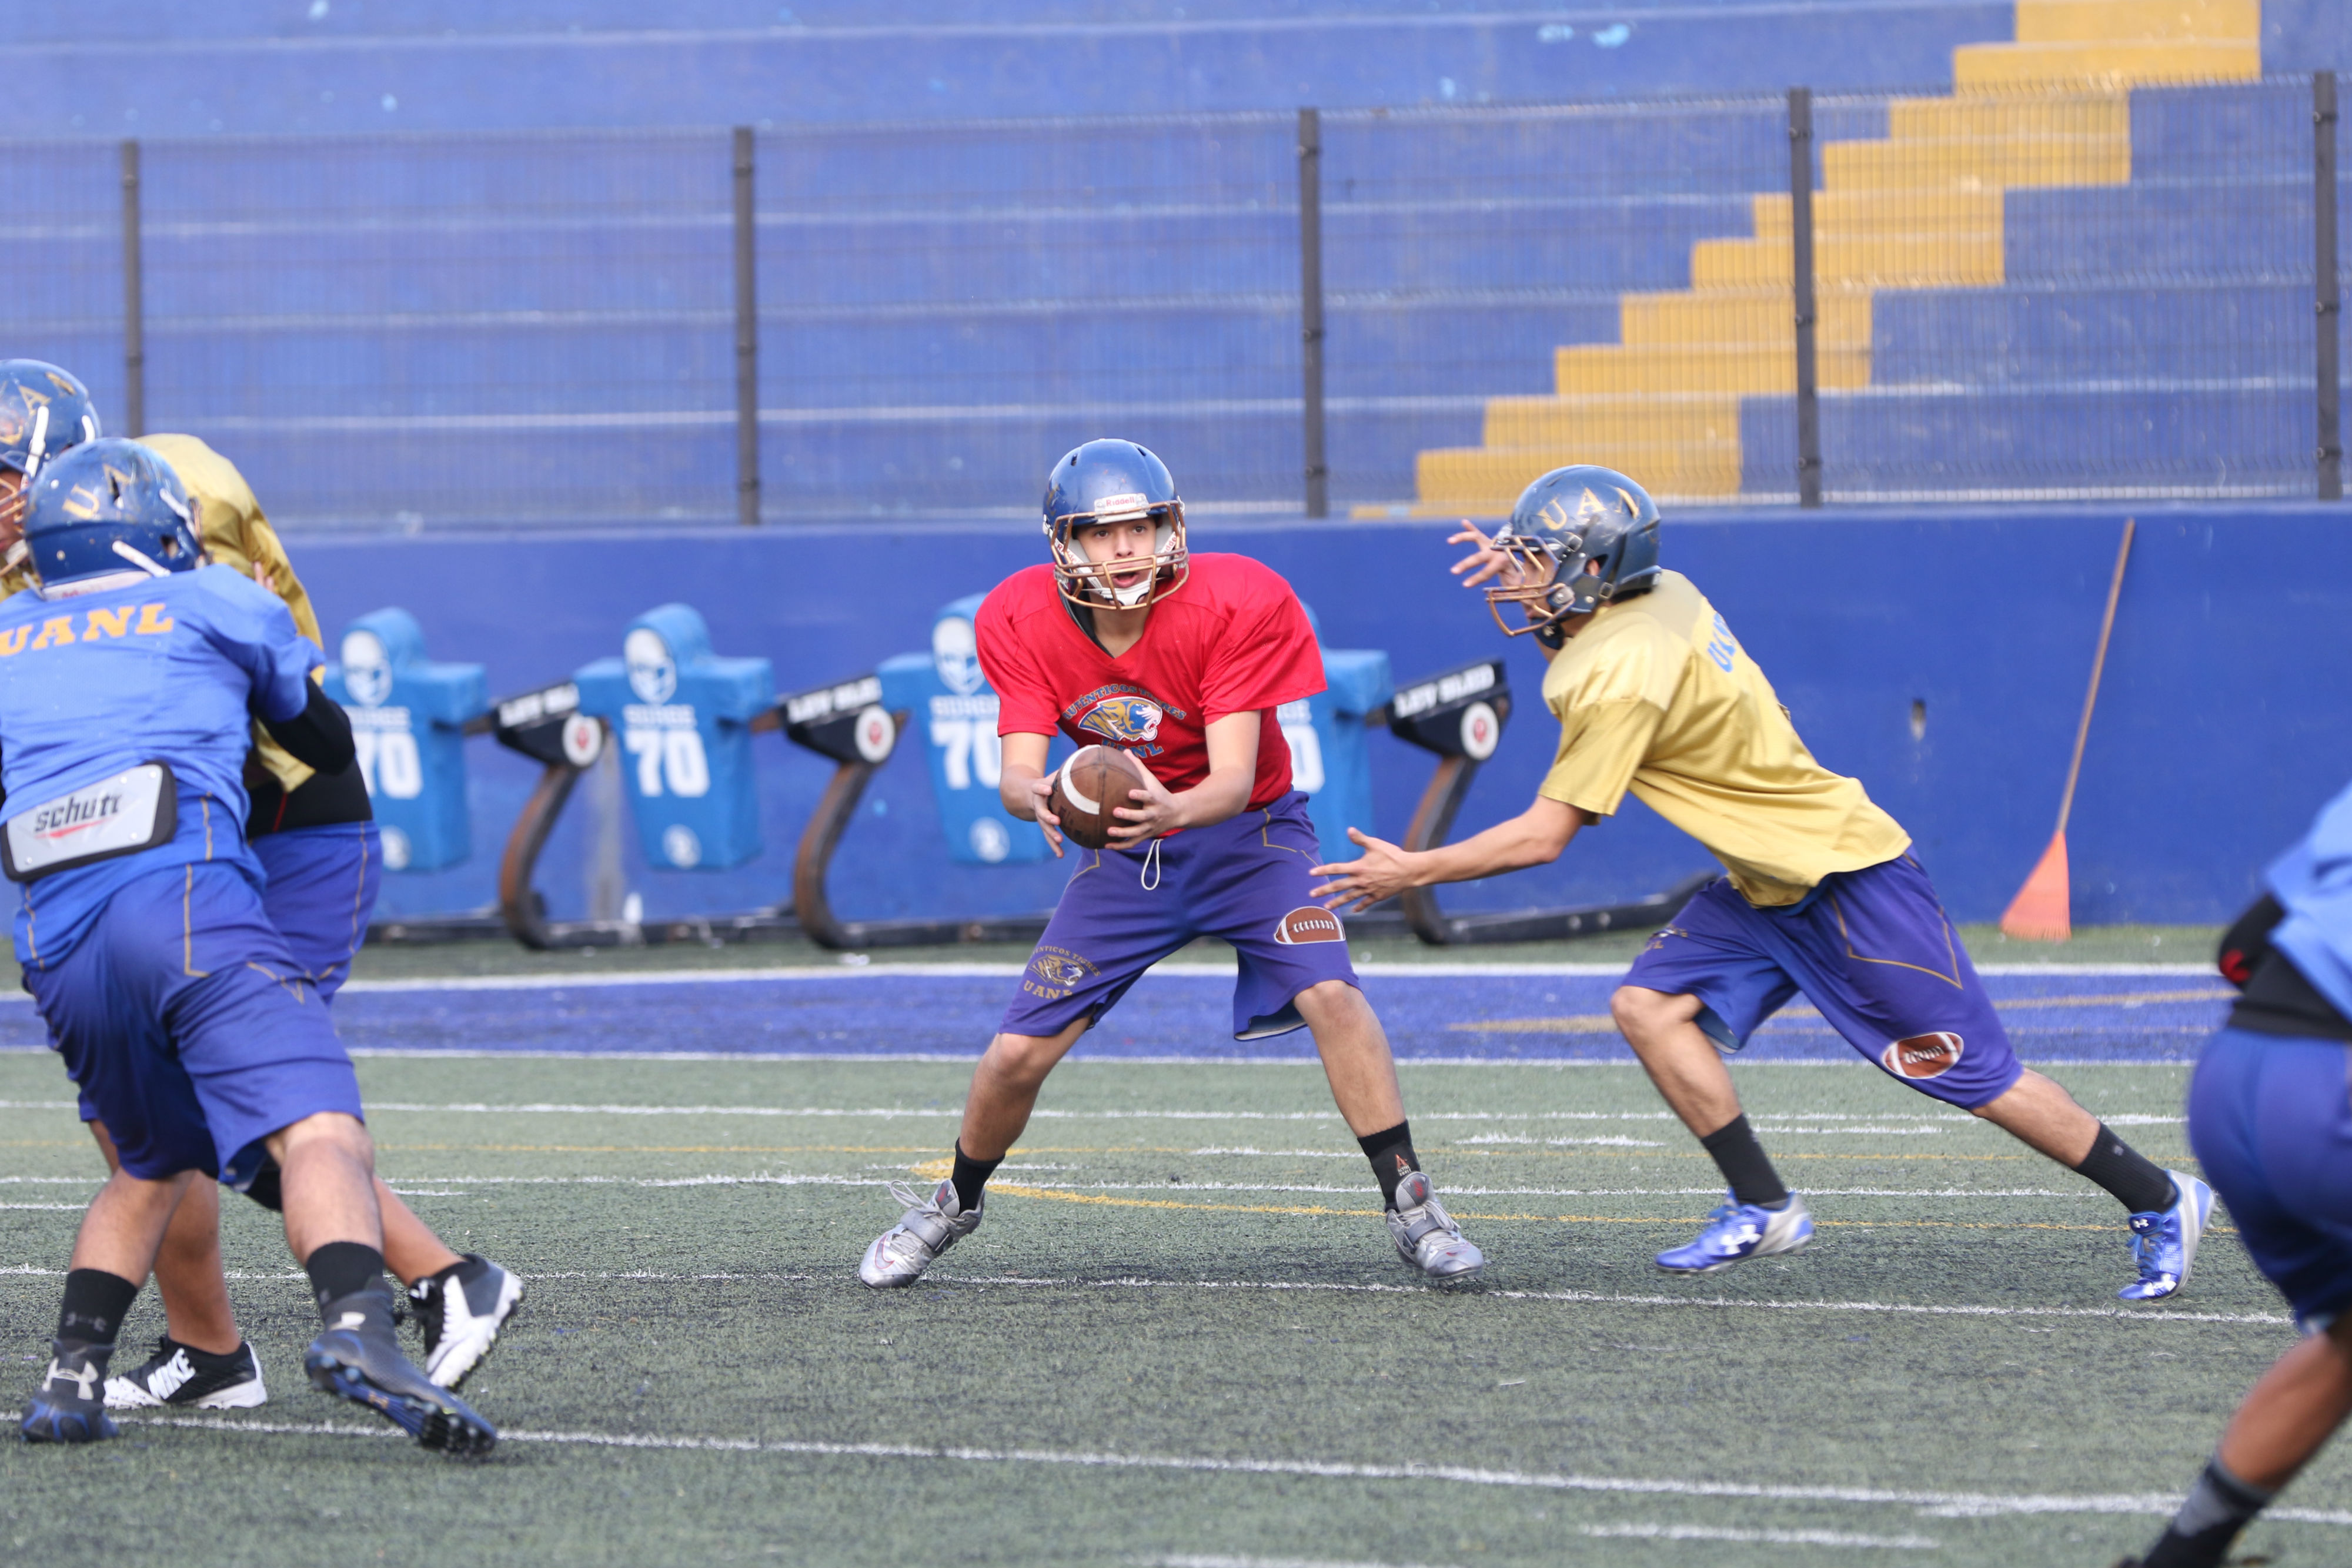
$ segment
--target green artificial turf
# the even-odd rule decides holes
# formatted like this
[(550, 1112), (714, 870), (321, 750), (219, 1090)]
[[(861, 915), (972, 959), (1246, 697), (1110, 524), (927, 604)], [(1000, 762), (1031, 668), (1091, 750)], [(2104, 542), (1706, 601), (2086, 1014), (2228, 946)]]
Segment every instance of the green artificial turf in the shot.
[[(940, 1167), (967, 1077), (959, 1064), (368, 1058), (361, 1067), (384, 1174), (446, 1239), (521, 1270), (531, 1297), (467, 1394), (509, 1435), (487, 1463), (442, 1461), (302, 1385), (299, 1356), (315, 1324), (269, 1215), (232, 1199), (224, 1226), (234, 1299), (268, 1372), (270, 1405), (200, 1422), (134, 1421), (121, 1441), (73, 1451), (0, 1444), (0, 1557), (15, 1562), (980, 1564), (2107, 1563), (2154, 1537), (2162, 1495), (2186, 1486), (2238, 1396), (2293, 1334), (2220, 1216), (2186, 1295), (2146, 1309), (2113, 1301), (2130, 1267), (2115, 1204), (2000, 1134), (1851, 1063), (1737, 1068), (1763, 1137), (1823, 1223), (1811, 1250), (1693, 1281), (1659, 1275), (1647, 1255), (1688, 1235), (1709, 1203), (1714, 1171), (1630, 1066), (1405, 1066), (1419, 1149), (1494, 1265), (1479, 1294), (1423, 1290), (1389, 1249), (1368, 1176), (1313, 1066), (1066, 1063), (998, 1181), (985, 1226), (911, 1291), (875, 1293), (852, 1277), (860, 1250), (897, 1213), (880, 1182)], [(0, 1055), (0, 1319), (21, 1387), (37, 1367), (78, 1214), (100, 1169), (53, 1060)], [(2061, 1068), (2056, 1074), (2158, 1160), (2185, 1163), (2179, 1066)], [(2263, 1522), (2244, 1549), (2315, 1565), (2352, 1556), (2345, 1523)], [(2338, 1509), (2352, 1476), (2341, 1453), (2323, 1457), (2282, 1504)], [(161, 1329), (151, 1291), (125, 1333), (128, 1361)], [(1807, 1495), (1722, 1496), (1723, 1488), (1793, 1488)]]

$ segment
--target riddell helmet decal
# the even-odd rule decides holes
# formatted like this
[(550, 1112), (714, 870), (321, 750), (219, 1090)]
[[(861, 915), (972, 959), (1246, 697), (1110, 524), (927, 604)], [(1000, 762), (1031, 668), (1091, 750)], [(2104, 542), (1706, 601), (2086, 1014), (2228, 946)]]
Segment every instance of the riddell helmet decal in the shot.
[(1899, 1040), (1886, 1046), (1879, 1060), (1888, 1071), (1908, 1081), (1937, 1078), (1958, 1064), (1964, 1053), (1964, 1042), (1959, 1035), (1948, 1031), (1937, 1031)]
[(1339, 916), (1318, 905), (1306, 905), (1292, 909), (1276, 925), (1274, 939), (1279, 945), (1299, 945), (1311, 943), (1345, 941), (1344, 930)]

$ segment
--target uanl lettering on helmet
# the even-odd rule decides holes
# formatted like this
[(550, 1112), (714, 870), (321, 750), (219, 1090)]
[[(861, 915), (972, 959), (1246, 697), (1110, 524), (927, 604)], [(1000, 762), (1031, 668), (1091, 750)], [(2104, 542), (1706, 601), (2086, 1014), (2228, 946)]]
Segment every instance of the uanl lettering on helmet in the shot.
[(1274, 941), (1284, 946), (1321, 942), (1341, 942), (1345, 940), (1344, 929), (1339, 917), (1330, 911), (1316, 905), (1307, 905), (1296, 908), (1285, 915), (1275, 927)]
[(1881, 1063), (1893, 1074), (1911, 1081), (1937, 1078), (1958, 1064), (1965, 1051), (1961, 1036), (1949, 1031), (1936, 1031), (1906, 1038), (1890, 1043), (1881, 1053)]

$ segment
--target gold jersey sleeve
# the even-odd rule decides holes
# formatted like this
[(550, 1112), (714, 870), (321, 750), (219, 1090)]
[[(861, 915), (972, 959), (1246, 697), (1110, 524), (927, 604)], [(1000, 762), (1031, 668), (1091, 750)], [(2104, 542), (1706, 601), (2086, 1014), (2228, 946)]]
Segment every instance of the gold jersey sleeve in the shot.
[[(227, 565), (270, 589), (288, 605), (301, 633), (323, 646), (316, 613), (287, 553), (245, 478), (235, 465), (198, 438), (182, 434), (155, 434), (138, 438), (172, 465), (196, 508), (199, 537), (212, 563)], [(289, 793), (311, 779), (313, 771), (278, 747), (257, 722), (253, 726), (254, 759)]]
[(1759, 908), (1793, 904), (1826, 875), (1885, 862), (1908, 848), (1909, 837), (1854, 779), (1829, 771), (1812, 758), (1763, 674), (1704, 596), (1682, 574), (1666, 571), (1651, 592), (1602, 610), (1553, 658), (1543, 686), (1545, 701), (1561, 725), (1560, 749), (1538, 793), (1600, 816), (1614, 814), (1627, 790), (1699, 841), (1723, 863), (1739, 893)]

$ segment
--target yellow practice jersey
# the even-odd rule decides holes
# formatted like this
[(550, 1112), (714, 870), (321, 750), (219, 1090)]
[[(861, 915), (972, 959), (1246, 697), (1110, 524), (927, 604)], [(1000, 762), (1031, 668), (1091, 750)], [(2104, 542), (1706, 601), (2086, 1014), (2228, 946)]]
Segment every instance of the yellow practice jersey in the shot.
[(1741, 648), (1720, 616), (1686, 577), (1663, 570), (1650, 592), (1601, 609), (1553, 658), (1544, 681), (1543, 697), (1563, 727), (1557, 758), (1538, 793), (1602, 817), (1615, 812), (1626, 790), (1698, 841), (1724, 864), (1739, 893), (1759, 908), (1793, 904), (1825, 876), (1885, 862), (1908, 848), (1909, 837), (1854, 779), (1828, 771), (1811, 758), (1762, 672)]

